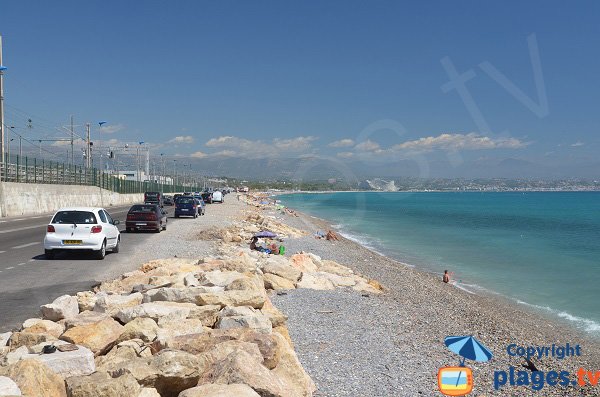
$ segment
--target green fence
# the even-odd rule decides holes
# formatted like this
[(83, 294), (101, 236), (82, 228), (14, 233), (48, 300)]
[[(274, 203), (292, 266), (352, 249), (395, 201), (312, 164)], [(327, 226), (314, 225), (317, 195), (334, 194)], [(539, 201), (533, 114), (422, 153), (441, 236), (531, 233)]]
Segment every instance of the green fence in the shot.
[(148, 191), (159, 191), (165, 193), (172, 193), (188, 191), (200, 191), (201, 189), (198, 183), (192, 183), (183, 185), (165, 184), (154, 182), (141, 182), (121, 179), (111, 174), (95, 168), (90, 168), (23, 156), (5, 154), (5, 163), (0, 162), (0, 180), (4, 182), (47, 184), (76, 185), (96, 186), (101, 188), (119, 193), (142, 193)]

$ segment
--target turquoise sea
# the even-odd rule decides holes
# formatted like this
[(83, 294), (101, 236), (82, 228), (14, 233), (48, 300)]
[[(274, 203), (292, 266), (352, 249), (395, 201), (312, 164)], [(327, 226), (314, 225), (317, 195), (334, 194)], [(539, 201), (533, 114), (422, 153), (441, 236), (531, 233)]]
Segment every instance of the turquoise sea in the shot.
[(452, 271), (458, 286), (474, 293), (484, 291), (498, 293), (515, 300), (518, 304), (531, 305), (553, 316), (557, 316), (580, 328), (600, 336), (600, 192), (441, 192), (407, 193), (353, 192), (324, 194), (291, 194), (278, 197), (284, 205), (332, 221), (342, 234), (388, 256), (423, 269), (440, 273), (445, 269)]

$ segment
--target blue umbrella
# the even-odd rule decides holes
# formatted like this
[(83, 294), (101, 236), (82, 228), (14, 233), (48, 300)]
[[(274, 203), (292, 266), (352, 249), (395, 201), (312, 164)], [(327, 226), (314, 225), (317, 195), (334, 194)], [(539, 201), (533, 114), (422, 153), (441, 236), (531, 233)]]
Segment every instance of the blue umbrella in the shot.
[(273, 238), (277, 237), (278, 236), (274, 233), (269, 231), (262, 231), (254, 235), (254, 237), (258, 237)]
[[(481, 343), (473, 336), (447, 336), (444, 341), (445, 345), (453, 352), (463, 357), (463, 359), (459, 366), (464, 366), (465, 359), (468, 359), (481, 362), (485, 362), (491, 359), (493, 355), (491, 351)], [(459, 372), (456, 385), (459, 384), (461, 372)]]

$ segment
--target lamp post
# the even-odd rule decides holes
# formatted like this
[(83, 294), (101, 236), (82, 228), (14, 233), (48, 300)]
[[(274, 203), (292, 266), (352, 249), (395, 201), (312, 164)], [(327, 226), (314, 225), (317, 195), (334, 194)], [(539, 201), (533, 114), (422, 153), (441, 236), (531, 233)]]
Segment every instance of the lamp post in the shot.
[(4, 117), (4, 110), (3, 103), (4, 99), (3, 86), (3, 74), (7, 67), (3, 66), (2, 59), (2, 38), (0, 35), (0, 151), (1, 155), (0, 158), (3, 165), (5, 164), (5, 140)]

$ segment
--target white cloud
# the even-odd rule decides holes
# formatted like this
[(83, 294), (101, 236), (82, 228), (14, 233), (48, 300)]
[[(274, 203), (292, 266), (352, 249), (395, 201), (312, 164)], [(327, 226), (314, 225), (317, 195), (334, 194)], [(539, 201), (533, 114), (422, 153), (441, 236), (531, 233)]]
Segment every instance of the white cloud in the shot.
[(351, 158), (354, 156), (354, 153), (350, 152), (339, 152), (338, 154), (337, 152), (337, 157), (342, 158), (346, 158), (344, 159)]
[(304, 137), (300, 136), (302, 137), (298, 137), (290, 139), (280, 139), (278, 138), (274, 139), (274, 146), (279, 149), (287, 151), (291, 150), (292, 151), (302, 151), (310, 149), (312, 142), (318, 138), (311, 136)]
[(98, 129), (100, 132), (106, 134), (111, 134), (115, 133), (124, 129), (126, 127), (122, 124), (106, 124), (108, 125), (104, 125)]
[(209, 147), (231, 146), (236, 145), (243, 144), (250, 141), (241, 138), (230, 136), (222, 136), (210, 139), (205, 145)]
[(194, 139), (193, 137), (188, 135), (189, 136), (177, 136), (172, 139), (167, 142), (169, 143), (182, 143), (189, 144), (194, 143)]
[(200, 158), (198, 159), (204, 158), (208, 156), (206, 153), (199, 151), (198, 151), (191, 154), (190, 157), (195, 158)]
[(438, 149), (445, 150), (471, 150), (494, 149), (504, 148), (513, 149), (517, 149), (525, 147), (531, 142), (524, 142), (516, 138), (492, 138), (479, 135), (475, 133), (463, 134), (449, 134), (445, 133), (435, 137), (431, 136), (409, 141), (399, 144), (393, 146), (392, 149), (397, 150), (424, 151), (429, 151)]
[(572, 144), (571, 143), (571, 147), (578, 147), (586, 145), (583, 142), (579, 141), (577, 142), (576, 142)]
[(253, 159), (268, 158), (274, 158), (289, 155), (302, 155), (311, 150), (312, 144), (318, 138), (311, 136), (302, 136), (291, 138), (276, 138), (270, 141), (256, 140), (250, 140), (243, 138), (232, 136), (221, 136), (210, 139), (206, 142), (205, 146), (212, 148), (222, 148), (222, 151), (210, 154), (212, 156), (236, 156)]
[[(70, 138), (69, 140), (60, 141), (56, 141), (51, 144), (51, 146), (55, 147), (59, 147), (70, 146), (71, 144)], [(34, 141), (33, 141), (34, 143), (36, 142)]]
[(354, 140), (350, 139), (342, 139), (329, 143), (329, 145), (327, 146), (338, 148), (345, 147), (349, 147), (354, 146), (355, 143)]
[(362, 142), (358, 144), (354, 147), (355, 150), (360, 151), (366, 152), (379, 150), (381, 146), (377, 143), (368, 139), (367, 141)]
[(220, 157), (233, 157), (237, 155), (238, 154), (234, 151), (230, 150), (222, 150), (224, 151), (220, 151), (213, 154), (213, 156)]

